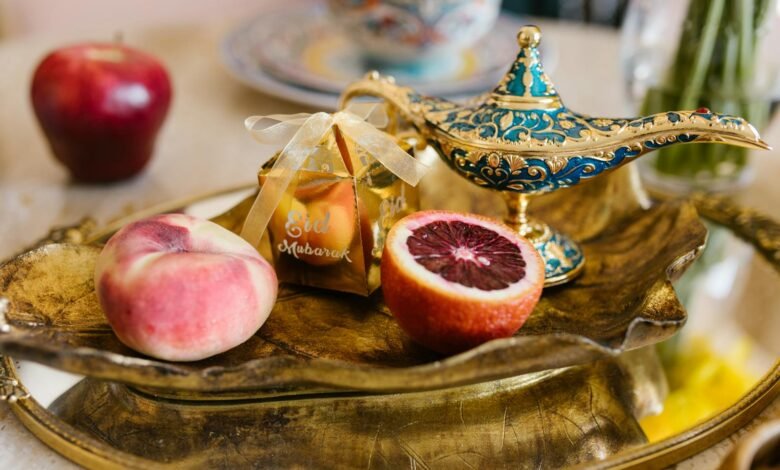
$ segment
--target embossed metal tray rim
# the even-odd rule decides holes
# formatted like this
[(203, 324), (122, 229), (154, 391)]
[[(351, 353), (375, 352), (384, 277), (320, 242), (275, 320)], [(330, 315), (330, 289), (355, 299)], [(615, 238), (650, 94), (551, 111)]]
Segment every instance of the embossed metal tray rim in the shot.
[[(707, 448), (724, 439), (755, 417), (767, 406), (780, 396), (780, 360), (740, 401), (719, 414), (681, 434), (610, 457), (600, 462), (590, 462), (582, 468), (617, 468), (622, 469), (643, 468), (666, 468)], [(27, 393), (23, 383), (19, 383), (15, 367), (11, 358), (4, 356), (0, 362), (0, 375), (8, 383), (15, 380), (18, 384), (15, 398), (9, 401), (10, 408), (28, 430), (44, 443), (65, 457), (88, 468), (145, 468), (160, 467), (159, 462), (155, 462), (122, 452), (79, 431), (61, 420), (42, 406)]]

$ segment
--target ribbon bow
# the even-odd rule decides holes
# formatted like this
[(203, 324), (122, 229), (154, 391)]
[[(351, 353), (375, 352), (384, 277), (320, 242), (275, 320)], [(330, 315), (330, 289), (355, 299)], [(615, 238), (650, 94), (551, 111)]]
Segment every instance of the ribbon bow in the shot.
[(254, 203), (247, 216), (240, 235), (254, 246), (258, 246), (264, 231), (294, 176), (309, 156), (315, 152), (323, 139), (333, 126), (337, 125), (341, 133), (349, 137), (368, 152), (380, 163), (406, 183), (416, 187), (427, 167), (398, 146), (394, 139), (376, 128), (387, 126), (387, 116), (382, 107), (375, 103), (353, 103), (346, 110), (330, 114), (323, 112), (308, 114), (254, 116), (246, 119), (245, 127), (259, 143), (279, 146), (286, 144), (269, 171)]

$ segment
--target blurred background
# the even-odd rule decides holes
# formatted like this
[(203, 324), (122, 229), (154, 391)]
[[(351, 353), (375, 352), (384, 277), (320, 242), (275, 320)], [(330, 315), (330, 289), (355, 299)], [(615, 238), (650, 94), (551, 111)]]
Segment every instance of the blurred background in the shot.
[[(0, 0), (0, 217), (0, 260), (19, 250), (55, 225), (70, 224), (87, 215), (103, 223), (155, 204), (254, 181), (260, 152), (241, 124), (248, 115), (332, 109), (342, 87), (371, 68), (380, 67), (419, 89), (459, 99), (490, 90), (518, 51), (514, 34), (521, 23), (538, 22), (543, 28), (542, 55), (546, 69), (567, 105), (586, 114), (609, 116), (643, 115), (671, 109), (693, 109), (702, 106), (748, 117), (772, 146), (780, 148), (780, 131), (775, 109), (780, 96), (779, 2), (770, 0), (503, 0), (501, 13), (476, 38), (483, 42), (462, 46), (449, 62), (437, 56), (400, 64), (387, 57), (359, 57), (355, 45), (328, 15), (326, 4), (345, 6), (360, 0), (164, 0)], [(151, 163), (141, 176), (111, 185), (91, 186), (74, 182), (54, 159), (32, 112), (29, 98), (30, 80), (38, 63), (49, 51), (80, 41), (112, 41), (119, 33), (127, 44), (159, 57), (170, 73), (175, 96)], [(659, 348), (668, 373), (670, 395), (663, 413), (642, 422), (650, 440), (659, 440), (682, 431), (730, 406), (752, 387), (780, 355), (777, 274), (734, 234), (712, 225), (709, 249), (676, 286), (691, 315), (684, 332)], [(780, 219), (779, 152), (752, 155), (725, 146), (701, 145), (660, 153), (640, 170), (646, 186), (678, 197), (696, 189), (724, 191), (741, 203)], [(434, 8), (437, 0), (419, 1)], [(487, 5), (491, 0), (473, 0), (474, 4)]]
[[(53, 2), (45, 0), (0, 0), (0, 37), (6, 38), (42, 32), (68, 32), (72, 31), (126, 28), (142, 25), (147, 26), (195, 22), (220, 19), (238, 19), (257, 12), (259, 2), (255, 0), (203, 0), (196, 2), (181, 0), (167, 0), (163, 2), (152, 0), (118, 1), (84, 0), (71, 0), (67, 2)], [(509, 11), (541, 17), (559, 18), (590, 23), (596, 23), (619, 27), (629, 0), (505, 0), (502, 7)]]

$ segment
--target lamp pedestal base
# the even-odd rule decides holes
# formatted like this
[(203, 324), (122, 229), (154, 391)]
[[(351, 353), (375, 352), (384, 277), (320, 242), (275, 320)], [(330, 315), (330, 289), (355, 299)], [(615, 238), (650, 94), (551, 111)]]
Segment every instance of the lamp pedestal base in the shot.
[(545, 288), (564, 284), (572, 280), (581, 273), (585, 263), (585, 258), (580, 245), (568, 236), (544, 223), (537, 220), (529, 219), (527, 215), (528, 196), (524, 194), (510, 193), (504, 193), (508, 209), (508, 214), (504, 221), (508, 225), (516, 230), (533, 244), (545, 262)]

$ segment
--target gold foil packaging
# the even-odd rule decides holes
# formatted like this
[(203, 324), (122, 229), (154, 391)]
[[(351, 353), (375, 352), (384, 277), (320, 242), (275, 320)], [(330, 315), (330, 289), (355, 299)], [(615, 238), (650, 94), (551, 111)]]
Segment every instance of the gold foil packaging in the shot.
[[(261, 191), (247, 220), (242, 235), (257, 245), (268, 242), (270, 250), (259, 250), (270, 255), (280, 281), (364, 295), (370, 295), (380, 284), (380, 262), (386, 234), (397, 220), (419, 209), (418, 190), (387, 167), (387, 153), (379, 155), (359, 144), (353, 136), (359, 131), (359, 138), (364, 137), (366, 125), (381, 133), (363, 120), (348, 133), (342, 131), (342, 126), (335, 119), (315, 146), (311, 146), (294, 170), (281, 160), (290, 149), (289, 145), (262, 168), (258, 175)], [(403, 150), (405, 162), (393, 161), (388, 165), (397, 169), (402, 162), (401, 173), (410, 168), (420, 171), (413, 160), (411, 146), (386, 134), (380, 133), (396, 150)], [(268, 218), (261, 240), (244, 235), (258, 230), (250, 224), (263, 223)], [(269, 216), (257, 216), (277, 200)], [(416, 184), (417, 175), (404, 177)], [(397, 151), (391, 158), (401, 157)], [(354, 125), (355, 119), (351, 114), (350, 119)], [(381, 138), (373, 134), (374, 140)]]

